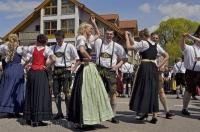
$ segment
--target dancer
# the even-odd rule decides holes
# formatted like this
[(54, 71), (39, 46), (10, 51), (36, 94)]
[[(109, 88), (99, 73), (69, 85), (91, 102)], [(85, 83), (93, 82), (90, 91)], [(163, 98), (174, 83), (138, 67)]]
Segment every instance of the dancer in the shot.
[(24, 77), (24, 69), (22, 63), (21, 65), (22, 56), (24, 55), (23, 52), (23, 47), (21, 46), (19, 46), (18, 36), (15, 34), (10, 34), (9, 36), (9, 40), (6, 44), (0, 45), (0, 54), (4, 56), (5, 59), (3, 61), (3, 70), (2, 77), (0, 83), (0, 112), (3, 113), (7, 113), (8, 115), (8, 117), (20, 117), (22, 116), (18, 113), (23, 113), (25, 88), (24, 85), (25, 82)]
[[(185, 115), (189, 116), (190, 114), (189, 110), (188, 112), (188, 107), (192, 94), (195, 95), (196, 93), (196, 87), (199, 86), (200, 86), (200, 62), (200, 32), (197, 30), (193, 36), (187, 33), (183, 34), (182, 39), (180, 45), (181, 48), (184, 54), (184, 63), (186, 70), (185, 74), (186, 86), (186, 90), (184, 94), (183, 101), (183, 105), (182, 114)], [(194, 40), (194, 44), (192, 45), (187, 45), (185, 42), (186, 38), (190, 38), (190, 39)]]
[[(55, 97), (55, 100), (58, 112), (54, 118), (55, 119), (60, 119), (64, 117), (62, 112), (61, 103), (62, 98), (61, 97), (61, 92), (63, 92), (65, 96), (66, 114), (67, 117), (68, 113), (68, 108), (70, 96), (70, 88), (72, 80), (72, 76), (71, 71), (72, 70), (76, 68), (78, 64), (77, 61), (79, 58), (77, 51), (74, 45), (73, 44), (64, 42), (64, 40), (65, 36), (63, 31), (59, 30), (55, 32), (55, 37), (57, 42), (55, 46), (54, 44), (51, 48), (53, 50), (54, 54), (56, 57), (53, 73), (53, 93)], [(75, 66), (73, 67), (71, 67), (71, 62), (72, 60), (76, 60)]]
[[(110, 98), (110, 103), (113, 111), (116, 116), (116, 111), (117, 103), (116, 98), (117, 94), (116, 77), (116, 72), (122, 65), (125, 61), (126, 57), (126, 54), (123, 47), (119, 44), (113, 41), (114, 35), (114, 31), (108, 29), (105, 33), (105, 35), (104, 40), (100, 39), (97, 39), (95, 42), (96, 60), (96, 62), (99, 73), (100, 74), (105, 85), (105, 86)], [(114, 116), (111, 120), (112, 123), (119, 123), (119, 120), (115, 117)]]
[[(158, 75), (158, 69), (164, 65), (167, 61), (169, 57), (167, 55), (163, 49), (158, 45), (152, 41), (150, 40), (150, 36), (148, 30), (144, 29), (141, 34), (143, 34), (143, 40), (138, 43), (134, 43), (134, 41), (132, 41), (132, 46), (129, 40), (132, 40), (131, 36), (132, 35), (128, 32), (125, 33), (126, 37), (126, 41), (127, 49), (130, 50), (138, 50), (140, 53), (142, 59), (137, 73), (134, 87), (130, 102), (130, 109), (135, 111), (138, 113), (142, 113), (144, 114), (140, 117), (140, 121), (148, 117), (148, 113), (153, 113), (153, 116), (151, 121), (150, 122), (155, 124), (156, 122), (157, 124), (157, 112), (159, 111), (158, 100), (158, 82), (159, 84)], [(158, 53), (164, 57), (163, 61), (157, 66), (155, 61)]]
[[(174, 117), (174, 113), (170, 112), (168, 108), (166, 95), (165, 95), (163, 83), (164, 83), (162, 76), (162, 74), (164, 71), (164, 69), (165, 65), (163, 65), (159, 70), (158, 68), (159, 72), (159, 95), (160, 101), (164, 108), (165, 114), (166, 119), (171, 119), (172, 117), (173, 115)], [(157, 44), (159, 44), (159, 36), (158, 34), (154, 32), (154, 33), (151, 34), (151, 40)], [(158, 66), (161, 62), (162, 64), (163, 57), (159, 55), (159, 57), (157, 59), (157, 64)], [(165, 50), (165, 54), (167, 54), (164, 56), (169, 56), (167, 52)]]
[(174, 64), (173, 69), (174, 75), (175, 73), (176, 87), (177, 85), (176, 90), (177, 97), (175, 98), (179, 99), (180, 97), (180, 91), (182, 91), (182, 95), (184, 95), (185, 87), (185, 72), (186, 70), (184, 66), (184, 63), (181, 58), (178, 58), (178, 60), (176, 64)]
[(94, 63), (91, 62), (91, 58), (92, 59), (90, 54), (92, 49), (90, 44), (89, 41), (90, 35), (91, 37), (93, 26), (87, 23), (82, 23), (79, 28), (78, 33), (77, 41), (76, 45), (78, 52), (80, 58), (81, 64), (76, 74), (74, 82), (70, 101), (68, 117), (68, 120), (79, 125), (80, 127), (84, 127), (88, 125), (92, 125), (99, 124), (103, 121), (105, 121), (112, 118), (113, 117), (113, 113), (111, 108), (106, 90), (97, 70)]
[[(37, 36), (37, 45), (28, 47), (28, 52), (32, 55), (31, 62), (31, 67), (27, 74), (27, 83), (25, 101), (25, 105), (23, 114), (23, 118), (25, 119), (27, 124), (33, 126), (31, 127), (44, 126), (49, 125), (46, 123), (42, 121), (48, 120), (51, 120), (52, 116), (52, 104), (48, 78), (48, 73), (46, 69), (52, 65), (55, 60), (55, 56), (53, 55), (53, 51), (48, 47), (46, 45), (47, 41), (47, 37), (45, 35), (41, 34)], [(47, 59), (48, 57), (48, 62), (46, 61)]]

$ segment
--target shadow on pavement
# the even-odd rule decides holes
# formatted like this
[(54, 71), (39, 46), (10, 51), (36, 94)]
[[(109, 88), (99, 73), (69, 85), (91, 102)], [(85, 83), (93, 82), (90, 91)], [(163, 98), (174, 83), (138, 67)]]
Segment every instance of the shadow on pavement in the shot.
[(173, 111), (177, 117), (178, 116), (179, 116), (187, 118), (196, 119), (200, 119), (200, 109), (194, 108), (190, 108), (188, 109), (190, 113), (190, 116), (184, 115), (182, 114), (180, 110), (173, 110)]
[(117, 114), (117, 118), (121, 121), (126, 123), (130, 123), (133, 124), (131, 123), (138, 124), (145, 124), (146, 121), (144, 121), (136, 120), (136, 118), (135, 114), (136, 116), (135, 112), (127, 111), (118, 111)]

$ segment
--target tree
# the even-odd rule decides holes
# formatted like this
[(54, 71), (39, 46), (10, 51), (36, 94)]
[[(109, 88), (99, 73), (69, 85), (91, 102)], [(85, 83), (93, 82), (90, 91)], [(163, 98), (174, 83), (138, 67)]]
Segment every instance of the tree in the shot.
[(160, 43), (163, 48), (169, 53), (170, 57), (169, 64), (174, 64), (172, 63), (176, 60), (175, 59), (182, 56), (182, 54), (181, 50), (179, 46), (180, 39), (183, 33), (185, 32), (193, 34), (198, 27), (200, 23), (192, 21), (187, 19), (181, 18), (171, 18), (165, 21), (162, 21), (159, 26), (159, 27), (156, 32), (160, 35)]

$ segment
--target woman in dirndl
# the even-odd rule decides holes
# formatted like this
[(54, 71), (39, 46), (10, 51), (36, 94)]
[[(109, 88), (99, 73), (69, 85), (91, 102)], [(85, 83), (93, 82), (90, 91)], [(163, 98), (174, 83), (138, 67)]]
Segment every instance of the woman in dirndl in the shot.
[(23, 54), (23, 47), (19, 45), (18, 36), (15, 34), (10, 34), (8, 38), (9, 40), (7, 43), (0, 45), (0, 53), (4, 58), (2, 62), (3, 71), (0, 83), (0, 113), (4, 113), (8, 115), (9, 118), (18, 117), (16, 118), (21, 117), (19, 113), (23, 112), (25, 93), (25, 89), (24, 85), (25, 81), (24, 76), (24, 69), (22, 64), (21, 63), (22, 58)]
[(87, 23), (82, 23), (79, 28), (78, 33), (79, 34), (77, 38), (76, 45), (80, 59), (81, 64), (76, 74), (73, 86), (72, 91), (69, 108), (68, 120), (78, 125), (78, 127), (84, 128), (88, 126), (94, 126), (95, 124), (99, 124), (103, 121), (105, 121), (112, 118), (113, 117), (113, 113), (110, 104), (106, 90), (99, 74), (94, 63), (92, 62), (91, 61), (92, 57), (91, 56), (91, 46), (89, 42), (89, 39), (92, 33), (93, 26)]
[[(134, 83), (134, 87), (129, 106), (130, 110), (143, 114), (139, 119), (140, 120), (148, 119), (147, 118), (149, 113), (153, 113), (152, 121), (151, 119), (150, 123), (156, 124), (157, 122), (157, 113), (159, 110), (158, 93), (159, 87), (158, 68), (162, 67), (166, 62), (168, 60), (168, 56), (166, 55), (164, 50), (158, 45), (152, 41), (150, 40), (150, 36), (147, 29), (145, 29), (140, 32), (140, 35), (142, 40), (138, 43), (134, 42), (131, 37), (129, 32), (126, 32), (126, 41), (127, 49), (132, 50), (136, 50), (140, 52), (141, 59), (141, 63), (138, 70), (136, 75), (136, 79)], [(155, 61), (158, 54), (158, 53), (164, 57), (163, 61), (157, 66)], [(130, 44), (130, 40), (134, 44), (132, 45)]]
[[(32, 55), (31, 62), (31, 67), (27, 73), (26, 96), (25, 94), (25, 105), (23, 114), (23, 118), (25, 119), (27, 124), (33, 126), (31, 127), (44, 126), (49, 125), (46, 123), (42, 121), (51, 120), (52, 118), (52, 103), (50, 90), (49, 85), (48, 75), (47, 68), (51, 66), (51, 65), (55, 60), (55, 58), (53, 52), (49, 47), (45, 46), (47, 42), (47, 38), (45, 35), (41, 34), (37, 36), (37, 44), (34, 46), (29, 46), (27, 50), (28, 53)], [(47, 59), (48, 57), (48, 62), (46, 61)]]

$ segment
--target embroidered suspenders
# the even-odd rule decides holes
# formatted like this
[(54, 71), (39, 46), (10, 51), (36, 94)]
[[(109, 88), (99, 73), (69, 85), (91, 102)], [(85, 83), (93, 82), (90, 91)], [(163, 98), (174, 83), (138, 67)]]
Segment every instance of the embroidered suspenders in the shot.
[(66, 49), (68, 45), (68, 43), (66, 43), (66, 45), (64, 49), (64, 53), (61, 52), (57, 52), (56, 54), (55, 49), (56, 49), (56, 45), (54, 46), (54, 50), (53, 51), (56, 57), (63, 57), (64, 61), (65, 67), (67, 67), (66, 64), (66, 56), (65, 55)]
[[(110, 69), (112, 67), (112, 63), (114, 51), (114, 46), (115, 44), (113, 40), (113, 44), (112, 53), (111, 55), (105, 55), (106, 58), (111, 58), (110, 65)], [(100, 63), (101, 65), (100, 60), (100, 59), (102, 55), (101, 51), (102, 51), (103, 44), (103, 40), (100, 48), (99, 59), (99, 66), (101, 66)]]

